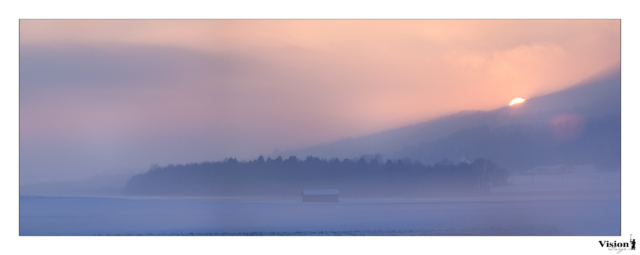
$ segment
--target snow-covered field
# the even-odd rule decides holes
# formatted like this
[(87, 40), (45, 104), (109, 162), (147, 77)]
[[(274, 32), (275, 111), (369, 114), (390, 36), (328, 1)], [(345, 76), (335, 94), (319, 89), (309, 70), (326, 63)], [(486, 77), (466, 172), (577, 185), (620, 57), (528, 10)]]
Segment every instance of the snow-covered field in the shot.
[(328, 231), (335, 235), (620, 235), (620, 201), (615, 199), (591, 199), (575, 200), (557, 199), (524, 201), (510, 200), (494, 201), (438, 202), (409, 200), (405, 201), (346, 201), (334, 203), (272, 202), (240, 202), (161, 200), (146, 200), (106, 198), (50, 197), (20, 197), (20, 235), (170, 235), (174, 234), (285, 235), (326, 235)]
[(515, 176), (511, 178), (512, 185), (495, 189), (492, 196), (472, 197), (410, 199), (343, 199), (339, 202), (329, 203), (303, 203), (299, 201), (234, 201), (200, 198), (113, 198), (20, 196), (20, 235), (599, 235), (620, 235), (620, 213), (619, 173), (591, 173), (574, 176), (533, 176)]

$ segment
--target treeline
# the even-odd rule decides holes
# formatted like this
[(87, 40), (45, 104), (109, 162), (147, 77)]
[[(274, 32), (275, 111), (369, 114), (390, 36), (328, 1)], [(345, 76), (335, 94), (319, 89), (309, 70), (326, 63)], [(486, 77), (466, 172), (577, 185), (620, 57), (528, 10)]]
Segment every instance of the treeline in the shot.
[(490, 160), (481, 158), (471, 162), (463, 162), (455, 163), (443, 161), (433, 165), (426, 165), (407, 159), (382, 161), (380, 156), (364, 156), (356, 160), (340, 160), (336, 158), (328, 160), (310, 156), (301, 161), (294, 156), (288, 158), (264, 159), (262, 156), (255, 160), (244, 162), (231, 158), (218, 162), (206, 162), (181, 165), (169, 165), (165, 167), (153, 166), (148, 172), (131, 177), (124, 189), (124, 194), (131, 195), (184, 196), (299, 196), (302, 189), (339, 189), (342, 197), (392, 197), (403, 196), (415, 197), (450, 194), (487, 192), (490, 187), (507, 184), (508, 171), (498, 166)]

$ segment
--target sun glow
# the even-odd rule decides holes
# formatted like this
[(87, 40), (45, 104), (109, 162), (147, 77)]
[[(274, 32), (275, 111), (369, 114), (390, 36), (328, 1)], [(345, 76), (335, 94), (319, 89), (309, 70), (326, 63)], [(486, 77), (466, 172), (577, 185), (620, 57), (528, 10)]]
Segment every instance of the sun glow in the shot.
[(525, 101), (524, 99), (520, 98), (516, 98), (512, 100), (509, 104), (510, 106), (512, 105), (521, 103)]

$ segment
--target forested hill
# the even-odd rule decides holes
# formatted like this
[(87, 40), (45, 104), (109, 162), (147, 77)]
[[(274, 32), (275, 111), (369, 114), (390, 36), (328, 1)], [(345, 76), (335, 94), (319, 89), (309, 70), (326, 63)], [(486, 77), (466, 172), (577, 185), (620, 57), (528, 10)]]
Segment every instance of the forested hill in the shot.
[(390, 156), (395, 157), (407, 157), (428, 163), (446, 159), (457, 161), (464, 159), (477, 158), (481, 157), (494, 159), (502, 165), (512, 171), (524, 171), (542, 165), (557, 165), (561, 164), (572, 165), (593, 164), (601, 170), (611, 170), (620, 169), (621, 163), (621, 115), (613, 115), (602, 117), (585, 119), (575, 115), (565, 115), (552, 123), (517, 124), (507, 125), (497, 127), (481, 126), (461, 130), (443, 139), (408, 147)]
[(407, 160), (387, 161), (383, 163), (376, 157), (362, 157), (358, 160), (321, 159), (316, 157), (308, 157), (304, 160), (299, 160), (293, 156), (285, 160), (280, 157), (266, 160), (262, 157), (248, 162), (240, 162), (233, 158), (218, 162), (207, 162), (182, 165), (169, 165), (165, 167), (154, 166), (148, 172), (133, 176), (122, 191), (127, 195), (162, 196), (299, 196), (302, 189), (339, 189), (342, 197), (415, 197), (450, 194), (487, 192), (490, 187), (505, 185), (509, 171), (500, 167), (489, 159), (477, 159), (471, 163), (461, 162), (456, 164), (443, 162), (432, 165), (425, 165)]
[[(524, 103), (513, 106), (507, 106), (489, 111), (465, 111), (431, 120), (426, 122), (364, 136), (346, 139), (292, 151), (275, 152), (269, 156), (275, 157), (279, 155), (286, 157), (293, 155), (299, 156), (313, 155), (328, 158), (336, 157), (341, 158), (349, 158), (365, 154), (375, 154), (380, 153), (388, 157), (402, 158), (407, 157), (418, 159), (425, 163), (432, 163), (436, 162), (422, 160), (430, 155), (422, 154), (422, 150), (412, 151), (406, 148), (420, 148), (423, 144), (446, 138), (456, 132), (475, 127), (484, 126), (491, 128), (509, 125), (536, 125), (543, 124), (548, 126), (559, 117), (570, 115), (578, 116), (584, 120), (621, 115), (621, 71), (619, 63), (583, 81), (560, 91), (527, 99)], [(489, 156), (483, 156), (497, 161), (503, 163), (500, 159)], [(542, 165), (547, 162), (537, 162)], [(436, 161), (441, 159), (436, 156)]]

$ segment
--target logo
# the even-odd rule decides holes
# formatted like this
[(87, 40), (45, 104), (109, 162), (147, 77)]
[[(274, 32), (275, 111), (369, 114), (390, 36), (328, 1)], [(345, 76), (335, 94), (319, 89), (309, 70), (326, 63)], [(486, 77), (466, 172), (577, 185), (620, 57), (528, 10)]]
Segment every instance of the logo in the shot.
[(598, 241), (601, 246), (601, 247), (606, 248), (611, 251), (617, 251), (618, 254), (623, 251), (626, 250), (636, 250), (636, 242), (634, 238), (630, 234), (630, 241), (628, 242), (621, 242), (613, 241), (614, 242), (607, 241)]

